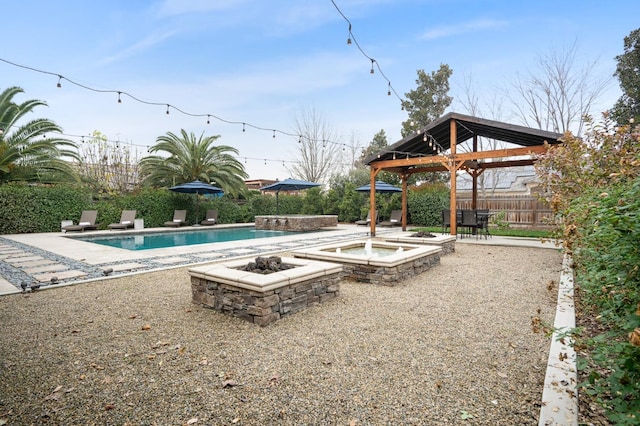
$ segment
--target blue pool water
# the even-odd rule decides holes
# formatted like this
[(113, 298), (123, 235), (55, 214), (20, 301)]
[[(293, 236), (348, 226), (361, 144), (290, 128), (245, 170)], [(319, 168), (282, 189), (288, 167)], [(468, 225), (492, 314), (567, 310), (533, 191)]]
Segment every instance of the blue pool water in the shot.
[(293, 232), (262, 230), (257, 230), (251, 227), (242, 227), (238, 228), (213, 229), (140, 234), (127, 234), (105, 237), (95, 237), (81, 238), (82, 240), (103, 245), (130, 250), (142, 250), (201, 244), (233, 241), (291, 235), (299, 234), (303, 232)]

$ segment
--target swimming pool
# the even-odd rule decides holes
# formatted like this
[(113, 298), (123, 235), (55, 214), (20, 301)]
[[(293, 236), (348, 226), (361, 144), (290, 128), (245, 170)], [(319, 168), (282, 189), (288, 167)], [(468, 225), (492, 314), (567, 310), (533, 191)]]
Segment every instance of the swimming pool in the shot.
[(93, 243), (130, 250), (143, 250), (181, 246), (233, 241), (293, 235), (304, 233), (304, 232), (258, 230), (252, 227), (237, 227), (239, 228), (214, 229), (166, 232), (139, 234), (124, 234), (115, 236), (101, 237), (72, 237), (74, 238)]

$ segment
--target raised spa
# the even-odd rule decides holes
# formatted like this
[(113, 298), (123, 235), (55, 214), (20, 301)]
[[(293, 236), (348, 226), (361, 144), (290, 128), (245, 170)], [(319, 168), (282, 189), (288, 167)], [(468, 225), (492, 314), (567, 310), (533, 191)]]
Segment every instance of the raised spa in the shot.
[(307, 249), (296, 250), (292, 254), (296, 257), (339, 263), (343, 265), (344, 273), (348, 278), (361, 282), (392, 286), (408, 278), (415, 276), (440, 263), (441, 248), (436, 246), (389, 243), (369, 240), (365, 240)]

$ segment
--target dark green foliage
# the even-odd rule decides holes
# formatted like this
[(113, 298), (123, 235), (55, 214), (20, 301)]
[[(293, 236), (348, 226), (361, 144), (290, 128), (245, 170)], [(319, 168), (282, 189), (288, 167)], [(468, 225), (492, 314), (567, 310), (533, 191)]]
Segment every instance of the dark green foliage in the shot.
[(319, 215), (323, 214), (322, 200), (322, 196), (321, 191), (319, 187), (315, 187), (305, 191), (305, 194), (303, 198), (302, 209), (300, 213), (310, 215)]
[(92, 206), (91, 193), (79, 187), (62, 185), (54, 186), (33, 186), (19, 183), (0, 185), (0, 234), (48, 232), (60, 231), (61, 220), (73, 220), (77, 223), (82, 211)]
[(611, 111), (614, 118), (618, 124), (626, 124), (633, 119), (636, 123), (640, 122), (640, 74), (638, 71), (640, 67), (640, 28), (631, 32), (628, 36), (624, 38), (624, 53), (616, 57), (617, 65), (615, 75), (618, 79), (623, 93), (614, 106)]
[[(577, 281), (585, 305), (591, 306), (607, 331), (581, 343), (591, 348), (591, 357), (582, 363), (582, 368), (590, 372), (588, 380), (581, 384), (583, 392), (591, 393), (607, 409), (610, 420), (617, 424), (640, 424), (640, 418), (636, 416), (640, 411), (640, 346), (633, 346), (629, 339), (630, 333), (640, 325), (640, 177), (630, 182), (624, 182), (609, 186), (606, 191), (593, 190), (572, 202), (571, 209), (584, 220), (578, 222), (577, 234), (580, 248), (574, 251)], [(605, 370), (610, 374), (600, 374)]]
[(450, 201), (450, 192), (448, 187), (443, 184), (426, 184), (409, 192), (408, 197), (408, 208), (412, 224), (423, 226), (435, 226), (442, 224), (441, 213), (443, 209), (448, 209)]

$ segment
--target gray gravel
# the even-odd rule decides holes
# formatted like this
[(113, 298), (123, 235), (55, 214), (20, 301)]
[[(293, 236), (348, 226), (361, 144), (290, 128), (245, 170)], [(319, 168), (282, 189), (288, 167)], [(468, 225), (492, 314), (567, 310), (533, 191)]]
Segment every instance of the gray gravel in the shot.
[(488, 425), (536, 425), (549, 347), (549, 336), (531, 331), (534, 318), (552, 324), (562, 257), (556, 250), (466, 245), (458, 244), (455, 253), (443, 257), (439, 266), (394, 288), (343, 281), (339, 298), (263, 328), (193, 305), (186, 267), (0, 298), (0, 322), (5, 329), (0, 334), (0, 421), (10, 425), (48, 424), (61, 425), (387, 425), (428, 425), (451, 424)]

